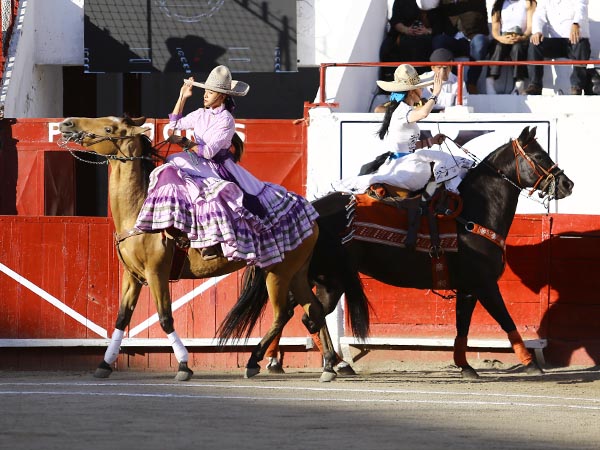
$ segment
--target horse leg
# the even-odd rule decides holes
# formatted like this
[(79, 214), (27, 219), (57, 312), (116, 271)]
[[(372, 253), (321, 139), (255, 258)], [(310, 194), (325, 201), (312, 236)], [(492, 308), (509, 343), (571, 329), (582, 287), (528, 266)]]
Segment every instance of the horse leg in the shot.
[(279, 346), (281, 335), (277, 335), (268, 347), (265, 353), (268, 363), (266, 367), (268, 373), (273, 374), (281, 374), (285, 373), (283, 366), (283, 352), (281, 352)]
[(321, 329), (318, 335), (314, 334), (313, 339), (321, 351), (323, 358), (323, 372), (320, 378), (319, 382), (331, 382), (338, 376), (334, 368), (334, 367), (337, 362), (337, 355), (333, 347), (333, 344), (327, 327), (325, 324)]
[(263, 359), (266, 352), (272, 342), (280, 336), (285, 325), (293, 315), (293, 311), (290, 307), (288, 298), (289, 284), (289, 278), (284, 277), (274, 272), (269, 272), (266, 277), (266, 281), (269, 299), (272, 306), (274, 317), (273, 322), (270, 328), (252, 352), (246, 366), (244, 378), (250, 378), (256, 375), (260, 372), (260, 367), (259, 362)]
[(456, 323), (457, 335), (454, 342), (454, 349), (453, 356), (455, 365), (461, 370), (461, 377), (468, 379), (476, 379), (480, 377), (475, 370), (468, 364), (466, 356), (468, 338), (468, 334), (473, 313), (477, 300), (473, 295), (467, 294), (459, 290), (457, 293), (456, 308)]
[(155, 302), (161, 327), (166, 334), (171, 345), (178, 363), (178, 371), (175, 377), (176, 381), (187, 381), (192, 378), (193, 372), (188, 366), (188, 362), (189, 354), (183, 343), (174, 329), (174, 323), (172, 314), (171, 303), (168, 281), (168, 271), (162, 271), (162, 273), (156, 273), (149, 277), (147, 281), (153, 298)]
[(526, 348), (513, 320), (509, 313), (503, 300), (499, 289), (497, 283), (494, 283), (494, 286), (488, 295), (483, 295), (479, 297), (481, 304), (496, 321), (507, 334), (508, 338), (515, 353), (525, 368), (526, 372), (533, 375), (543, 374), (542, 370), (532, 356), (528, 349)]
[(140, 294), (142, 286), (128, 271), (124, 271), (123, 275), (122, 290), (123, 293), (115, 326), (109, 345), (105, 353), (103, 361), (99, 365), (94, 374), (95, 378), (108, 378), (113, 371), (112, 365), (117, 359), (122, 340), (124, 336), (124, 331), (129, 324)]

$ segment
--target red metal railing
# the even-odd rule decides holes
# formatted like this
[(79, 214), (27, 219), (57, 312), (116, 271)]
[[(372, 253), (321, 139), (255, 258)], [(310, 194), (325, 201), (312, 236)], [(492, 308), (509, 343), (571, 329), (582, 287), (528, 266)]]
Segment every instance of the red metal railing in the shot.
[[(555, 61), (456, 61), (443, 63), (443, 65), (456, 66), (458, 81), (457, 104), (462, 105), (463, 89), (463, 74), (465, 66), (490, 66), (494, 65), (501, 66), (532, 65), (579, 65), (586, 66), (590, 64), (596, 66), (600, 65), (600, 60), (557, 60)], [(320, 89), (319, 102), (315, 103), (310, 103), (305, 106), (309, 107), (326, 106), (333, 107), (337, 107), (338, 103), (328, 103), (326, 100), (326, 69), (333, 67), (396, 67), (401, 64), (407, 63), (416, 66), (431, 66), (432, 62), (358, 62), (356, 63), (322, 63), (320, 66)]]

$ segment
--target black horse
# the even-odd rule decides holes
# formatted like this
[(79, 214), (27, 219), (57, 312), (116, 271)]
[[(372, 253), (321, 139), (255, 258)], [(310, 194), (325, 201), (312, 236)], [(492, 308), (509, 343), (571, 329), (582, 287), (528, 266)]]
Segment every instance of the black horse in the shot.
[[(507, 334), (515, 352), (529, 373), (539, 375), (542, 371), (527, 350), (505, 305), (498, 286), (498, 280), (503, 272), (505, 264), (504, 242), (511, 226), (521, 191), (528, 188), (536, 189), (547, 200), (564, 198), (572, 193), (573, 183), (557, 166), (535, 139), (536, 128), (525, 127), (519, 137), (496, 149), (467, 174), (459, 187), (463, 208), (457, 219), (458, 252), (446, 254), (447, 259), (449, 288), (457, 291), (456, 320), (457, 334), (454, 347), (454, 360), (465, 378), (475, 378), (479, 376), (466, 360), (467, 338), (473, 312), (478, 300)], [(432, 263), (429, 254), (404, 248), (353, 239), (344, 245), (347, 257), (360, 272), (392, 286), (428, 289), (433, 289)], [(332, 312), (341, 297), (340, 281), (335, 272), (341, 261), (335, 255), (320, 246), (321, 238), (316, 245), (308, 276), (317, 288), (317, 296), (323, 304), (326, 313)], [(353, 201), (353, 194), (335, 192), (313, 202), (320, 215), (319, 226), (337, 239), (348, 225), (348, 212)], [(247, 313), (241, 309), (233, 322), (241, 320)], [(248, 310), (258, 305), (247, 305)]]

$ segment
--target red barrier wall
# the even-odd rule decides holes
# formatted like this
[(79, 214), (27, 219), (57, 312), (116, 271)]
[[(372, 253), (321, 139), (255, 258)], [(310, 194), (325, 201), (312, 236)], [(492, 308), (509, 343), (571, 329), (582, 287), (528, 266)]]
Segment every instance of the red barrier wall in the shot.
[[(59, 346), (13, 348), (7, 343), (16, 339), (101, 339), (112, 332), (119, 302), (120, 270), (112, 241), (113, 226), (109, 218), (72, 217), (49, 217), (42, 215), (46, 211), (68, 211), (73, 204), (73, 192), (69, 191), (75, 178), (71, 155), (50, 142), (53, 119), (31, 119), (2, 124), (3, 158), (19, 175), (2, 182), (2, 205), (5, 211), (13, 208), (20, 214), (0, 216), (0, 338), (1, 368), (37, 368), (66, 369), (94, 367), (105, 350), (104, 346), (70, 345), (68, 350)], [(552, 364), (600, 364), (600, 302), (597, 295), (600, 279), (596, 274), (600, 252), (600, 229), (598, 216), (568, 215), (516, 216), (507, 243), (507, 268), (499, 284), (508, 308), (524, 338), (547, 338), (546, 361)], [(372, 336), (454, 338), (454, 302), (443, 299), (429, 291), (393, 288), (365, 278), (368, 295), (374, 307)], [(303, 192), (306, 178), (306, 159), (303, 127), (287, 121), (262, 121), (239, 121), (248, 146), (243, 164), (260, 178), (282, 184), (298, 192)], [(196, 290), (174, 314), (177, 332), (185, 339), (212, 338), (218, 325), (238, 296), (238, 273), (216, 284), (207, 281), (182, 281), (171, 285), (173, 301), (180, 301)], [(163, 369), (177, 366), (169, 347), (123, 349), (119, 366), (139, 369)], [(145, 287), (129, 329), (136, 339), (165, 338), (162, 329), (151, 320), (155, 309)], [(193, 366), (204, 368), (234, 368), (245, 365), (249, 351), (215, 353), (213, 348), (191, 348)], [(497, 325), (478, 305), (471, 333), (472, 338), (504, 338)], [(298, 367), (317, 367), (321, 361), (317, 352), (294, 347), (285, 362)], [(283, 334), (289, 337), (308, 336), (297, 316)], [(271, 317), (269, 308), (254, 336), (261, 336)], [(165, 121), (152, 121), (160, 141)]]

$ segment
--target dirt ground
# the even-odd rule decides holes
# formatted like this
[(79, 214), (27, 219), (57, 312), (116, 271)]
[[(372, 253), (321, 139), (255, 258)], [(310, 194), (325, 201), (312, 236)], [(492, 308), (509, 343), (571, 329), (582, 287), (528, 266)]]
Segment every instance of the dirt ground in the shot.
[(91, 372), (0, 372), (0, 449), (146, 449), (306, 449), (310, 448), (379, 449), (596, 449), (600, 448), (600, 368), (576, 367), (547, 370), (544, 376), (527, 376), (519, 366), (508, 367), (489, 361), (479, 365), (480, 379), (476, 381), (462, 380), (455, 367), (431, 363), (407, 364), (385, 370), (363, 371), (356, 376), (339, 378), (331, 383), (318, 383), (319, 370), (289, 370), (283, 375), (260, 374), (249, 380), (242, 378), (242, 372), (197, 372), (189, 383), (173, 381), (174, 372), (116, 372), (107, 380), (94, 379)]

